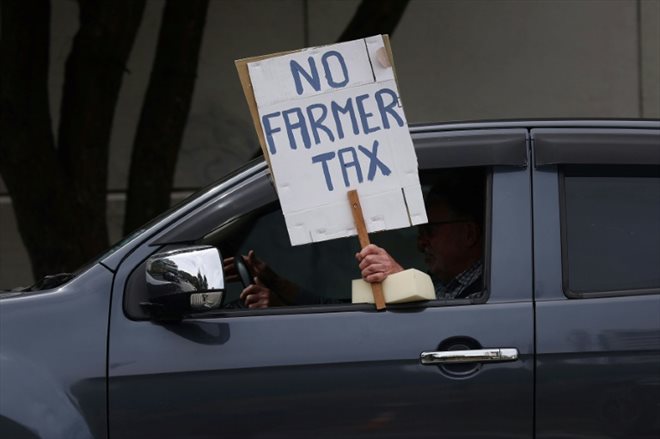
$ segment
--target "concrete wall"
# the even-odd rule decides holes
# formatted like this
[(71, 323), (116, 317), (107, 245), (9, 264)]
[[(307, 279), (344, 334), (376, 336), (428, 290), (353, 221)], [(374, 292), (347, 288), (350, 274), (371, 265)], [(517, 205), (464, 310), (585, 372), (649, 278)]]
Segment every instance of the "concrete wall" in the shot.
[[(409, 122), (518, 118), (591, 117), (660, 118), (660, 0), (412, 0), (392, 39), (399, 84)], [(243, 163), (259, 147), (232, 61), (238, 58), (334, 42), (360, 3), (356, 0), (211, 0), (199, 67), (198, 80), (175, 179), (177, 188), (195, 188), (216, 179)], [(109, 187), (109, 224), (111, 236), (119, 239), (131, 146), (155, 48), (164, 0), (150, 0), (128, 66), (117, 108), (111, 143)], [(33, 281), (4, 183), (0, 179), (0, 288), (29, 284)], [(57, 123), (65, 63), (77, 25), (77, 7), (74, 1), (54, 0), (53, 11), (50, 84), (54, 127)]]

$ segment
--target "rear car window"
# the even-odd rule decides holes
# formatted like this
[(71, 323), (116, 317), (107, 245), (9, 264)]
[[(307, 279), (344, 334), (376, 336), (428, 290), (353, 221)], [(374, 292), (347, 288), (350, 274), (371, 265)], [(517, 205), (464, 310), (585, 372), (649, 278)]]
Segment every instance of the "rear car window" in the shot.
[(600, 166), (572, 165), (562, 167), (562, 255), (564, 290), (569, 297), (579, 297), (601, 293), (616, 294), (638, 294), (660, 292), (660, 166)]

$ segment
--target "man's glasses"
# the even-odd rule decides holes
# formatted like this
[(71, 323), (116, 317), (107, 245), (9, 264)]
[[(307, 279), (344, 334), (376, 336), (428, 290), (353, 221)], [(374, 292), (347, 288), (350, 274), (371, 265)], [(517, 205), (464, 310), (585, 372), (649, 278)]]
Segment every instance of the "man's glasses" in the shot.
[(458, 219), (442, 221), (431, 221), (425, 224), (418, 225), (418, 229), (420, 234), (424, 235), (428, 235), (432, 233), (435, 227), (443, 225), (467, 222), (471, 220), (463, 218), (465, 219)]

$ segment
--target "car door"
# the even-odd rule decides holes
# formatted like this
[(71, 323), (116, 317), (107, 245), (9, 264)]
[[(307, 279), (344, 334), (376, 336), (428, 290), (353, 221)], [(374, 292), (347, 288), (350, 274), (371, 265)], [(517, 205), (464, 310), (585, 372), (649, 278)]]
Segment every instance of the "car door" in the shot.
[(660, 123), (636, 122), (609, 128), (545, 128), (532, 131), (535, 155), (534, 182), (534, 244), (537, 339), (536, 436), (540, 438), (573, 437), (648, 438), (660, 435)]
[[(152, 236), (150, 240), (127, 256), (118, 269), (114, 286), (109, 345), (109, 437), (131, 438), (200, 437), (444, 437), (532, 437), (534, 340), (533, 335), (530, 174), (527, 164), (527, 131), (523, 129), (440, 131), (429, 126), (413, 132), (421, 170), (451, 167), (484, 166), (488, 174), (485, 294), (478, 300), (436, 301), (391, 306), (378, 313), (372, 305), (335, 302), (254, 310), (231, 309), (186, 319), (177, 323), (154, 323), (140, 316), (138, 304), (145, 258), (159, 249), (211, 238), (223, 245), (238, 236), (258, 236), (266, 244), (282, 239), (269, 229), (240, 231), (241, 218), (253, 216), (269, 225), (268, 215), (278, 216), (277, 210), (262, 212), (276, 198), (265, 169), (246, 171), (238, 183)], [(278, 260), (300, 274), (315, 268), (326, 274), (344, 265), (353, 266), (353, 250), (327, 255), (315, 244), (301, 250), (307, 256)], [(350, 278), (327, 276), (307, 288), (324, 288), (330, 283), (350, 298)], [(458, 363), (421, 363), (423, 351), (444, 355), (453, 350)], [(483, 356), (500, 350), (507, 355), (486, 361)]]

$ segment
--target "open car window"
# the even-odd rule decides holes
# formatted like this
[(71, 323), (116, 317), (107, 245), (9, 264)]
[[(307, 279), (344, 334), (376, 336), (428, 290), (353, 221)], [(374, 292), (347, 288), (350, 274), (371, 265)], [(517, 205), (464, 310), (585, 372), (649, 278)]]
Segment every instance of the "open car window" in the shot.
[[(311, 306), (318, 310), (319, 305), (350, 305), (352, 301), (352, 280), (361, 278), (355, 254), (360, 250), (359, 240), (356, 236), (297, 246), (291, 246), (282, 211), (271, 185), (261, 185), (262, 190), (272, 191), (268, 196), (250, 197), (251, 202), (240, 201), (244, 208), (227, 217), (226, 213), (218, 213), (216, 223), (196, 242), (166, 245), (163, 250), (194, 244), (209, 244), (218, 248), (224, 258), (247, 254), (251, 250), (280, 276), (297, 285), (302, 292), (293, 303), (284, 303), (287, 308), (303, 311), (300, 307)], [(430, 274), (423, 255), (418, 247), (418, 226), (400, 229), (370, 233), (369, 237), (371, 242), (387, 250), (404, 269), (412, 268)], [(130, 318), (139, 319), (149, 318), (138, 305), (147, 296), (144, 284), (144, 264), (130, 275), (123, 307)], [(228, 313), (239, 311), (243, 315), (246, 310), (239, 299), (243, 286), (240, 282), (225, 282), (226, 291), (221, 312)], [(422, 191), (426, 195), (442, 171), (426, 170), (420, 172)], [(447, 300), (433, 300), (406, 304), (401, 306), (439, 306), (448, 304)], [(481, 282), (477, 303), (486, 300), (486, 285)], [(475, 303), (475, 297), (468, 300), (451, 301), (451, 305)], [(486, 168), (481, 168), (482, 186), (486, 192)], [(207, 215), (200, 223), (211, 224), (211, 217)], [(483, 261), (487, 264), (487, 254)], [(484, 230), (483, 236), (489, 236)], [(237, 192), (232, 197), (240, 196)], [(488, 203), (484, 202), (483, 210)], [(489, 227), (486, 223), (484, 229)]]
[[(219, 248), (224, 257), (248, 254), (251, 250), (280, 276), (298, 285), (305, 295), (291, 305), (307, 305), (351, 303), (351, 280), (361, 278), (355, 255), (360, 249), (359, 240), (356, 236), (297, 246), (291, 246), (283, 214), (277, 201), (251, 211), (235, 221), (220, 228), (206, 238), (205, 243), (211, 243)], [(417, 240), (418, 233), (417, 226), (408, 228), (370, 233), (369, 238), (372, 243), (384, 248), (405, 268), (414, 268), (428, 274), (428, 268), (420, 251)], [(227, 292), (224, 303), (236, 305), (243, 287), (239, 281), (226, 284)], [(429, 170), (421, 173), (422, 188), (425, 195), (437, 180), (438, 172)], [(481, 168), (483, 190), (486, 190), (485, 168)], [(481, 289), (485, 292), (485, 285), (481, 284)], [(418, 303), (421, 306), (429, 304)]]

